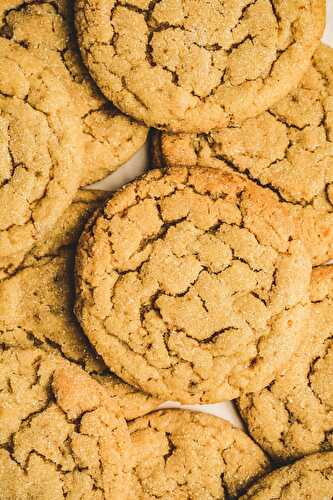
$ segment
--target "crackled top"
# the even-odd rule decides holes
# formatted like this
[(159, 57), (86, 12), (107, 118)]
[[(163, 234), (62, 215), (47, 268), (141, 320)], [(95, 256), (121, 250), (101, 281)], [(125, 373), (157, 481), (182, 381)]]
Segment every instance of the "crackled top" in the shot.
[(45, 257), (50, 258), (57, 256), (64, 248), (75, 246), (84, 227), (85, 223), (89, 216), (106, 200), (108, 193), (104, 191), (90, 190), (78, 190), (72, 202), (59, 218), (51, 231), (28, 252), (21, 252), (0, 260), (0, 281), (14, 274), (18, 268), (26, 268), (38, 263), (38, 261)]
[(243, 391), (258, 390), (266, 386), (289, 360), (304, 335), (303, 323), (307, 313), (308, 290), (311, 271), (310, 261), (300, 242), (291, 237), (292, 225), (284, 209), (277, 204), (269, 193), (239, 177), (212, 169), (194, 169), (176, 168), (164, 173), (155, 170), (130, 184), (112, 198), (87, 226), (80, 240), (77, 257), (77, 298), (76, 311), (85, 332), (108, 366), (123, 379), (154, 395), (184, 402), (214, 402), (234, 398)]
[(82, 172), (81, 139), (78, 121), (73, 116), (69, 94), (50, 70), (23, 48), (7, 40), (0, 38), (0, 229), (0, 267), (2, 267), (2, 259), (20, 252), (26, 252), (52, 228), (72, 200), (80, 182)]
[(0, 497), (5, 500), (18, 499), (22, 500), (51, 498), (55, 500), (67, 498), (86, 498), (90, 500), (115, 499), (126, 499), (130, 483), (132, 462), (131, 453), (131, 444), (128, 429), (118, 407), (99, 384), (77, 367), (35, 348), (36, 349), (9, 349), (0, 351)]
[(4, 346), (19, 346), (28, 347), (39, 346), (43, 349), (59, 353), (65, 358), (78, 364), (86, 371), (100, 381), (111, 396), (116, 397), (126, 419), (132, 419), (145, 414), (157, 407), (161, 403), (157, 399), (141, 392), (121, 381), (110, 372), (88, 343), (73, 313), (74, 293), (73, 279), (75, 247), (80, 233), (88, 217), (105, 200), (106, 192), (79, 191), (74, 201), (59, 220), (45, 241), (36, 246), (24, 259), (17, 262), (18, 269), (12, 266), (2, 270), (0, 285), (0, 344)]
[(107, 101), (97, 88), (81, 62), (74, 35), (73, 16), (73, 0), (12, 0), (0, 3), (0, 36), (6, 37), (28, 49), (30, 53), (35, 54), (44, 61), (55, 71), (69, 92), (74, 102), (75, 108), (75, 113), (79, 116), (84, 135), (84, 170), (81, 184), (84, 185), (101, 179), (127, 161), (142, 145), (146, 139), (147, 129), (143, 126), (119, 112), (112, 104)]
[(130, 0), (79, 0), (76, 5), (77, 12), (76, 21), (81, 51), (88, 68), (104, 94), (125, 112), (157, 128), (181, 132), (202, 132), (243, 120), (265, 110), (296, 86), (307, 67), (323, 32), (325, 7), (325, 0), (289, 0), (282, 2), (275, 0)]
[(270, 455), (279, 460), (294, 459), (301, 456), (319, 451), (333, 450), (333, 265), (315, 269), (312, 276), (311, 297), (312, 302), (308, 338), (301, 351), (293, 357), (288, 370), (282, 375), (277, 377), (271, 385), (257, 394), (244, 395), (239, 401), (239, 407), (242, 415), (246, 422), (250, 432), (256, 440)]
[(243, 125), (205, 134), (179, 135), (163, 134), (154, 138), (154, 159), (158, 166), (167, 167), (180, 165), (189, 166), (198, 165), (237, 171), (243, 174), (275, 192), (282, 202), (286, 202), (300, 222), (296, 226), (300, 236), (304, 241), (316, 264), (322, 263), (333, 257), (333, 104), (333, 49), (322, 44), (314, 55), (311, 66), (297, 88), (277, 104), (264, 113), (255, 118), (248, 119)]
[(275, 471), (262, 479), (251, 488), (240, 500), (302, 500), (331, 499), (333, 494), (333, 452), (316, 454), (301, 460), (291, 465)]
[(134, 470), (134, 482), (131, 499), (148, 500), (157, 498), (170, 499), (189, 499), (193, 500), (233, 498), (269, 469), (269, 462), (259, 447), (242, 431), (233, 427), (230, 423), (214, 416), (182, 410), (163, 410), (136, 420), (129, 425), (136, 459)]

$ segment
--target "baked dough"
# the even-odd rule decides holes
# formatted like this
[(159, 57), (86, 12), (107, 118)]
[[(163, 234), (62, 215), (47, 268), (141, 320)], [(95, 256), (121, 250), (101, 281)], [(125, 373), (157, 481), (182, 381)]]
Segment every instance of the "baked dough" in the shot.
[(154, 127), (175, 132), (203, 132), (240, 122), (265, 110), (278, 101), (297, 85), (310, 63), (311, 58), (320, 41), (325, 23), (325, 0), (183, 0), (78, 0), (76, 4), (76, 23), (79, 43), (84, 60), (91, 74), (104, 94), (124, 112)]
[(276, 460), (281, 461), (293, 460), (311, 453), (327, 450), (333, 450), (333, 292), (333, 265), (313, 270), (311, 289), (311, 310), (306, 341), (300, 350), (292, 359), (289, 367), (283, 374), (278, 376), (270, 386), (255, 394), (243, 395), (238, 402), (241, 413), (252, 436), (266, 452)]
[(84, 169), (81, 185), (91, 184), (103, 178), (121, 166), (132, 156), (136, 153), (146, 140), (147, 128), (121, 113), (111, 103), (106, 100), (90, 77), (81, 60), (76, 40), (73, 18), (74, 0), (5, 0), (0, 3), (0, 36), (6, 37), (17, 43), (26, 47), (28, 51), (42, 60), (51, 68), (66, 87), (74, 103), (74, 110), (79, 119), (83, 134), (84, 148), (83, 155)]
[(107, 193), (100, 191), (81, 191), (77, 193), (74, 201), (64, 213), (45, 241), (36, 246), (24, 259), (18, 259), (15, 267), (11, 266), (2, 270), (2, 278), (0, 282), (0, 345), (7, 347), (21, 347), (30, 348), (35, 346), (54, 353), (60, 353), (63, 358), (76, 363), (100, 382), (111, 396), (115, 398), (125, 417), (129, 420), (145, 414), (157, 408), (161, 401), (137, 390), (119, 379), (107, 369), (101, 358), (97, 356), (84, 335), (73, 313), (74, 295), (74, 259), (76, 243), (86, 220), (105, 200)]
[(86, 498), (90, 500), (127, 500), (130, 491), (132, 466), (131, 442), (127, 426), (118, 406), (108, 395), (100, 385), (76, 366), (70, 364), (58, 356), (53, 356), (35, 348), (35, 349), (14, 349), (0, 350), (0, 495), (3, 500), (14, 500), (44, 499), (61, 500), (67, 498)]
[(184, 410), (163, 410), (133, 421), (130, 425), (131, 438), (133, 442), (134, 454), (137, 458), (134, 470), (134, 483), (131, 500), (149, 500), (157, 498), (202, 500), (203, 499), (218, 500), (234, 498), (250, 484), (269, 471), (269, 463), (265, 455), (257, 445), (242, 431), (233, 427), (229, 422), (213, 416)]
[(333, 257), (333, 57), (333, 48), (322, 44), (315, 53), (311, 65), (298, 87), (290, 92), (288, 96), (259, 116), (247, 120), (242, 125), (204, 134), (155, 134), (153, 144), (153, 166), (167, 168), (173, 166), (205, 166), (230, 171), (236, 171), (275, 193), (278, 199), (288, 207), (295, 219), (296, 236), (302, 239), (311, 255), (315, 265), (322, 264)]
[(313, 455), (281, 469), (278, 469), (262, 479), (249, 490), (248, 493), (241, 497), (240, 500), (303, 500), (314, 500), (318, 499), (325, 500), (331, 500), (333, 493), (333, 452)]
[(76, 313), (87, 336), (111, 370), (128, 383), (160, 398), (188, 403), (209, 403), (237, 397), (240, 393), (259, 390), (269, 384), (286, 365), (304, 337), (311, 269), (310, 260), (301, 243), (292, 238), (292, 223), (284, 209), (277, 204), (271, 194), (236, 175), (212, 169), (198, 169), (175, 168), (163, 173), (158, 170), (152, 171), (115, 194), (87, 225), (80, 239), (76, 260), (77, 288)]
[(82, 176), (82, 144), (80, 125), (74, 114), (71, 100), (69, 94), (56, 76), (39, 60), (23, 47), (0, 37), (0, 232), (0, 267), (3, 267), (3, 260), (15, 254), (28, 252), (36, 242), (44, 238), (73, 200)]

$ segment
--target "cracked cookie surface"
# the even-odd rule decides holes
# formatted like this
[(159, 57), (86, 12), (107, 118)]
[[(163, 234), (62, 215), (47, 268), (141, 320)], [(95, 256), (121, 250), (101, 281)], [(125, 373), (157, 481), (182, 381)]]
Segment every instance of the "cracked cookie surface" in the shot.
[(125, 116), (106, 100), (95, 85), (81, 61), (74, 34), (73, 16), (74, 0), (51, 0), (47, 1), (33, 0), (19, 0), (9, 1), (5, 0), (0, 6), (0, 36), (6, 37), (28, 49), (30, 53), (36, 55), (48, 64), (51, 69), (55, 71), (69, 92), (74, 102), (75, 112), (79, 117), (83, 131), (84, 147), (84, 169), (81, 184), (84, 185), (98, 181), (125, 163), (144, 144), (147, 134), (146, 127)]
[(242, 392), (259, 390), (269, 384), (277, 373), (286, 365), (304, 336), (304, 324), (308, 311), (308, 297), (311, 263), (301, 243), (292, 238), (292, 222), (285, 210), (275, 202), (271, 194), (236, 175), (212, 169), (173, 168), (166, 172), (152, 171), (114, 195), (87, 225), (80, 239), (76, 260), (77, 288), (76, 313), (87, 336), (111, 370), (127, 382), (159, 397), (189, 403), (217, 402), (237, 397)]
[(233, 498), (269, 470), (269, 463), (264, 453), (244, 432), (233, 427), (229, 422), (213, 416), (184, 410), (163, 410), (136, 420), (129, 424), (136, 462), (134, 469), (134, 481), (131, 498), (148, 500), (156, 498), (171, 499), (193, 499), (191, 500)]
[(289, 0), (282, 2), (275, 0), (151, 0), (79, 0), (76, 5), (76, 22), (81, 52), (90, 72), (106, 96), (125, 112), (151, 126), (176, 132), (201, 132), (241, 121), (262, 112), (285, 95), (298, 83), (306, 69), (323, 32), (326, 3), (322, 0)]
[(307, 457), (291, 465), (275, 471), (262, 479), (249, 490), (240, 500), (248, 500), (252, 499), (259, 500), (305, 500), (314, 500), (318, 499), (327, 500), (331, 500), (333, 493), (333, 452), (317, 454)]
[(51, 258), (55, 256), (67, 247), (72, 248), (73, 252), (80, 235), (88, 218), (108, 197), (108, 193), (104, 191), (90, 190), (78, 190), (72, 202), (55, 224), (51, 231), (49, 231), (43, 240), (38, 242), (28, 253), (22, 252), (0, 260), (0, 280), (3, 280), (13, 275), (18, 268), (26, 268), (34, 265), (38, 265), (38, 261), (44, 258)]
[(106, 196), (105, 192), (80, 191), (71, 205), (65, 212), (45, 242), (39, 244), (21, 261), (18, 269), (8, 268), (2, 271), (2, 282), (0, 279), (0, 344), (4, 346), (39, 347), (52, 352), (60, 352), (63, 357), (78, 364), (101, 383), (110, 395), (116, 399), (123, 412), (126, 419), (132, 419), (145, 414), (156, 408), (161, 403), (157, 399), (140, 392), (120, 380), (110, 372), (88, 343), (73, 313), (74, 295), (74, 286), (73, 281), (75, 246), (85, 222), (91, 213), (101, 205)]
[(82, 175), (81, 138), (79, 123), (73, 115), (72, 105), (69, 94), (56, 77), (43, 63), (33, 56), (25, 49), (7, 40), (0, 38), (0, 207), (0, 268), (3, 260), (14, 254), (28, 252), (37, 241), (41, 240), (54, 225), (75, 196)]
[(333, 256), (333, 49), (322, 44), (313, 57), (312, 66), (308, 69), (299, 86), (280, 102), (258, 117), (249, 119), (240, 126), (232, 127), (202, 135), (197, 134), (187, 135), (155, 134), (153, 147), (155, 166), (167, 168), (171, 166), (209, 166), (214, 168), (238, 171), (257, 183), (274, 191), (282, 203), (287, 203), (296, 221), (297, 236), (305, 242), (315, 264), (322, 264)]
[(308, 337), (298, 353), (292, 358), (289, 369), (275, 379), (271, 385), (256, 394), (243, 395), (238, 402), (239, 408), (251, 434), (263, 449), (276, 460), (284, 461), (296, 458), (319, 451), (333, 450), (333, 265), (315, 269), (312, 276), (311, 293), (311, 309), (308, 327)]
[(99, 384), (77, 367), (65, 361), (58, 356), (53, 356), (38, 349), (11, 349), (0, 351), (0, 497), (5, 500), (14, 500), (43, 499), (84, 498), (97, 500), (108, 499), (126, 499), (128, 494), (132, 470), (131, 443), (128, 429), (118, 406)]

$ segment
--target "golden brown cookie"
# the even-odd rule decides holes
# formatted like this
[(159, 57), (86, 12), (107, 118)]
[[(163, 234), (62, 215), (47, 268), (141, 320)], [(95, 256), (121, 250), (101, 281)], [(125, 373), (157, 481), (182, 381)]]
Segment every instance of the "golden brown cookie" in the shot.
[(163, 410), (133, 421), (130, 425), (130, 431), (137, 462), (134, 468), (134, 484), (131, 498), (138, 500), (148, 500), (157, 498), (170, 499), (190, 499), (194, 500), (234, 498), (250, 484), (269, 470), (269, 463), (264, 453), (244, 432), (233, 427), (229, 422), (210, 415), (182, 410)]
[(267, 453), (277, 460), (284, 461), (297, 458), (318, 451), (333, 450), (333, 265), (315, 269), (312, 277), (311, 298), (312, 302), (309, 323), (308, 337), (299, 352), (293, 357), (288, 370), (282, 375), (278, 376), (270, 386), (255, 394), (243, 395), (238, 402), (241, 414), (245, 421), (252, 436)]
[(0, 497), (4, 500), (12, 500), (82, 498), (94, 500), (111, 499), (127, 499), (130, 489), (132, 469), (132, 448), (128, 429), (118, 406), (100, 385), (76, 366), (64, 361), (61, 357), (48, 354), (38, 349), (14, 349), (0, 350)]
[(0, 37), (0, 268), (7, 258), (17, 253), (27, 253), (36, 242), (41, 240), (57, 221), (74, 197), (82, 176), (81, 135), (78, 121), (73, 114), (73, 110), (69, 95), (56, 76), (42, 63), (29, 52), (16, 44)]
[(269, 384), (287, 363), (304, 336), (311, 268), (310, 260), (300, 242), (292, 238), (292, 225), (287, 213), (275, 200), (271, 194), (236, 175), (212, 169), (173, 168), (166, 172), (152, 171), (115, 194), (100, 212), (87, 225), (81, 237), (77, 254), (77, 296), (76, 313), (86, 334), (111, 370), (127, 382), (153, 395), (186, 403), (216, 402), (237, 397), (242, 392), (259, 390)]
[(333, 452), (317, 454), (307, 457), (293, 464), (274, 471), (262, 479), (257, 482), (240, 500), (309, 500), (331, 500), (333, 496)]
[(87, 218), (102, 202), (106, 196), (104, 192), (80, 191), (72, 204), (65, 212), (46, 241), (35, 247), (21, 263), (17, 271), (10, 269), (12, 275), (3, 273), (4, 280), (0, 281), (0, 344), (6, 346), (19, 346), (27, 347), (38, 346), (46, 350), (60, 352), (63, 357), (80, 365), (83, 369), (97, 378), (117, 401), (127, 419), (132, 419), (145, 414), (154, 409), (160, 404), (158, 400), (138, 391), (120, 380), (110, 372), (88, 343), (72, 311), (74, 302), (73, 274), (75, 246), (80, 233)]
[(307, 71), (299, 86), (280, 102), (258, 117), (249, 119), (241, 126), (210, 132), (204, 135), (184, 135), (158, 134), (154, 136), (153, 147), (153, 158), (155, 166), (166, 167), (182, 165), (187, 166), (210, 166), (214, 168), (238, 171), (259, 184), (275, 192), (282, 203), (286, 203), (296, 219), (297, 236), (305, 242), (315, 264), (321, 264), (333, 257), (333, 63), (333, 49), (322, 44), (314, 55), (311, 66)]
[(74, 34), (73, 17), (73, 0), (27, 0), (16, 0), (9, 2), (2, 2), (0, 6), (0, 34), (28, 48), (29, 52), (36, 55), (48, 64), (51, 69), (56, 72), (61, 81), (67, 88), (74, 102), (75, 109), (80, 119), (84, 135), (84, 172), (81, 184), (85, 185), (101, 179), (125, 163), (144, 143), (147, 135), (147, 129), (143, 126), (119, 112), (113, 105), (106, 100), (97, 88), (81, 62)]
[(262, 112), (284, 96), (297, 85), (306, 69), (323, 33), (325, 14), (325, 0), (286, 0), (282, 2), (274, 0), (162, 0), (158, 1), (140, 0), (123, 1), (79, 0), (76, 4), (76, 23), (81, 52), (87, 67), (103, 93), (123, 111), (151, 126), (176, 132), (206, 132), (214, 128), (236, 123)]
[(89, 217), (96, 209), (100, 207), (107, 198), (109, 194), (108, 192), (95, 190), (78, 190), (70, 206), (66, 209), (53, 228), (47, 234), (44, 239), (38, 242), (28, 254), (24, 252), (13, 255), (0, 261), (0, 281), (14, 274), (17, 268), (26, 268), (38, 263), (38, 260), (47, 257), (51, 258), (57, 255), (60, 251), (66, 247), (73, 247), (73, 251), (86, 222)]

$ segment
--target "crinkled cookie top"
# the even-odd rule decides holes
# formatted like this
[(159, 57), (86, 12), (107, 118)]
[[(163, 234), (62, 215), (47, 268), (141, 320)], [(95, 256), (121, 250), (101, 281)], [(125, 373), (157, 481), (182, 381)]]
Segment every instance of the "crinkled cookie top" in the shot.
[(206, 134), (179, 135), (163, 134), (154, 139), (154, 159), (157, 166), (167, 167), (180, 165), (189, 166), (209, 166), (216, 168), (237, 171), (265, 187), (275, 192), (282, 203), (286, 202), (298, 221), (296, 227), (299, 237), (303, 239), (316, 264), (324, 263), (333, 256), (333, 49), (322, 44), (313, 57), (312, 66), (308, 69), (299, 86), (266, 112), (255, 118), (248, 119), (240, 126), (227, 128), (222, 131), (213, 131)]
[(302, 500), (331, 499), (333, 494), (333, 452), (312, 455), (297, 462), (292, 465), (277, 470), (262, 479), (251, 488), (240, 500)]
[(275, 0), (130, 0), (79, 0), (76, 5), (76, 21), (81, 52), (90, 71), (100, 88), (120, 109), (151, 126), (176, 132), (202, 132), (243, 120), (265, 110), (295, 87), (303, 75), (318, 44), (324, 28), (325, 0), (287, 0), (283, 2)]
[(118, 407), (100, 385), (77, 367), (37, 349), (7, 349), (0, 352), (0, 497), (5, 500), (18, 499), (22, 500), (51, 498), (55, 500), (67, 498), (86, 498), (90, 500), (119, 499), (127, 499), (130, 484), (132, 463), (131, 443), (128, 429)]
[(160, 404), (159, 400), (137, 390), (119, 379), (110, 372), (88, 343), (73, 313), (74, 295), (74, 257), (77, 240), (89, 215), (105, 201), (106, 193), (102, 192), (81, 190), (77, 194), (74, 201), (59, 220), (45, 241), (36, 246), (23, 260), (17, 262), (18, 268), (9, 267), (0, 273), (0, 344), (4, 346), (37, 347), (59, 354), (66, 359), (75, 362), (101, 382), (110, 395), (115, 397), (126, 419), (132, 419), (145, 414), (154, 409)]
[(56, 76), (42, 63), (25, 49), (7, 40), (0, 38), (0, 220), (0, 267), (4, 267), (1, 259), (22, 252), (28, 252), (35, 243), (43, 238), (54, 225), (73, 199), (80, 182), (82, 173), (81, 140), (79, 123), (73, 115), (71, 103), (69, 95)]
[(192, 169), (178, 168), (166, 172), (152, 171), (114, 195), (101, 211), (88, 224), (80, 240), (77, 256), (77, 297), (76, 312), (87, 336), (110, 368), (125, 381), (161, 398), (190, 402), (216, 402), (237, 397), (241, 392), (259, 390), (269, 384), (277, 373), (286, 365), (305, 334), (304, 323), (306, 319), (311, 263), (301, 243), (292, 239), (292, 224), (284, 208), (278, 205), (269, 193), (238, 176), (211, 169)]
[(51, 258), (59, 254), (66, 247), (75, 247), (86, 222), (90, 215), (106, 200), (108, 193), (104, 191), (90, 190), (78, 190), (72, 202), (59, 218), (56, 223), (43, 239), (36, 244), (29, 253), (21, 252), (0, 260), (0, 280), (4, 280), (15, 273), (18, 268), (26, 268), (38, 264), (38, 260), (46, 257)]
[(243, 431), (235, 428), (228, 422), (213, 416), (181, 410), (163, 410), (136, 420), (129, 425), (136, 459), (134, 470), (134, 482), (131, 499), (148, 500), (158, 498), (169, 499), (180, 498), (196, 500), (233, 498), (269, 469), (269, 463), (264, 453)]
[(312, 302), (307, 338), (301, 350), (292, 358), (289, 369), (282, 375), (278, 376), (270, 386), (256, 394), (243, 395), (238, 402), (240, 410), (250, 432), (260, 446), (276, 459), (284, 461), (297, 458), (318, 451), (333, 450), (333, 265), (315, 269), (312, 276), (311, 297)]
[(84, 170), (81, 184), (84, 185), (99, 180), (126, 162), (142, 145), (146, 139), (147, 129), (143, 126), (119, 112), (115, 107), (104, 98), (88, 74), (81, 61), (74, 33), (73, 13), (74, 5), (73, 0), (27, 0), (1, 1), (0, 10), (0, 36), (6, 37), (27, 48), (29, 52), (41, 58), (56, 73), (69, 92), (74, 102), (75, 112), (80, 120), (84, 135)]

